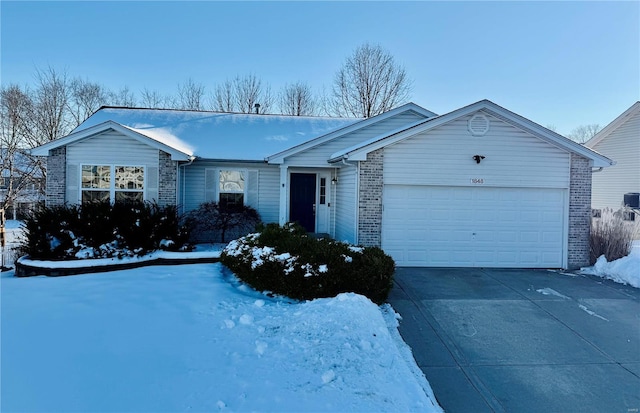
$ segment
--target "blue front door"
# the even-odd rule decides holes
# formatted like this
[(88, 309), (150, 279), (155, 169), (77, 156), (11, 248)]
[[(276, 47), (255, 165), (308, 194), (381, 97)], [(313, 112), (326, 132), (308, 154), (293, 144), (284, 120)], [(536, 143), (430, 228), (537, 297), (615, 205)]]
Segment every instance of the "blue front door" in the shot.
[(316, 182), (316, 174), (302, 173), (292, 173), (290, 187), (290, 221), (298, 223), (304, 227), (307, 232), (315, 232)]

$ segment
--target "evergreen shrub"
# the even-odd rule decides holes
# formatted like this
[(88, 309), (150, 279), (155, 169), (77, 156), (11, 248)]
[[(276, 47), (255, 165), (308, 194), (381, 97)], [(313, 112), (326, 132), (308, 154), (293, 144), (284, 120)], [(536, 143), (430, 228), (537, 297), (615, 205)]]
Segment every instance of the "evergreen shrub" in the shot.
[(46, 206), (41, 204), (27, 216), (23, 223), (24, 234), (22, 243), (19, 248), (19, 253), (40, 260), (69, 260), (87, 258), (101, 258), (143, 255), (154, 250), (163, 249), (176, 251), (188, 248), (188, 229), (183, 226), (175, 206), (161, 207), (151, 202), (127, 201), (113, 204), (106, 202), (93, 202), (80, 205)]
[(380, 305), (385, 302), (393, 285), (395, 262), (378, 247), (356, 247), (347, 243), (324, 239), (316, 239), (307, 235), (303, 228), (295, 224), (288, 224), (283, 227), (273, 224), (268, 224), (258, 233), (251, 234), (230, 242), (221, 255), (221, 261), (242, 280), (257, 290), (301, 300), (305, 300), (323, 297), (331, 297), (344, 292), (352, 292), (364, 295)]

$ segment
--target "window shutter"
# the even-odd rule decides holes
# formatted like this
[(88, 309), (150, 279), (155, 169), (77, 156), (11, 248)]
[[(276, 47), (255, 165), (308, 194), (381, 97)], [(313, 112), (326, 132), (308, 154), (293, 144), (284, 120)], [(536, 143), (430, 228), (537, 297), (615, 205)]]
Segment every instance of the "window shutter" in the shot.
[(259, 202), (259, 170), (249, 170), (248, 173), (247, 181), (246, 200), (245, 204), (254, 208), (258, 210)]
[(147, 178), (146, 187), (146, 201), (154, 201), (159, 202), (159, 167), (147, 167), (147, 173), (146, 180)]
[(78, 180), (79, 176), (79, 169), (77, 164), (67, 164), (66, 171), (66, 201), (71, 204), (75, 204), (80, 203), (79, 190), (79, 184)]
[(217, 191), (216, 191), (218, 183), (218, 177), (217, 170), (213, 169), (205, 169), (205, 202), (213, 202), (217, 201), (216, 196)]

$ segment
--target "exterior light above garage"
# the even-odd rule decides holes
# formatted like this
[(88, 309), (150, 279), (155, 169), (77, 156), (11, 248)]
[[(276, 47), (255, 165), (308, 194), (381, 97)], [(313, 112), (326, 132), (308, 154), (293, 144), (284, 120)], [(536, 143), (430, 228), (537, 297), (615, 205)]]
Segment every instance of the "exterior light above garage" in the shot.
[(473, 158), (476, 162), (477, 163), (479, 164), (483, 158), (484, 160), (485, 158), (485, 156), (481, 155), (474, 155)]

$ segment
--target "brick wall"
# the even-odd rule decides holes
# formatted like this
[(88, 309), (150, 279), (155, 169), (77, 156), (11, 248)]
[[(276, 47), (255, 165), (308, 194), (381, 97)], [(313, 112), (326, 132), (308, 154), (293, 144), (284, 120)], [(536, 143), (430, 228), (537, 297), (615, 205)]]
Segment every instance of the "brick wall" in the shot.
[(358, 234), (358, 244), (366, 246), (381, 246), (382, 203), (383, 181), (383, 161), (384, 149), (380, 149), (368, 154), (366, 161), (360, 162), (359, 177), (359, 211)]
[(158, 199), (158, 205), (163, 206), (176, 204), (177, 194), (177, 161), (171, 161), (171, 155), (163, 151), (159, 151), (159, 166)]
[(590, 161), (575, 154), (571, 155), (571, 162), (569, 199), (569, 223), (568, 246), (568, 269), (576, 269), (589, 264), (589, 247), (591, 212), (591, 193), (592, 175)]
[(63, 205), (65, 203), (66, 183), (66, 146), (63, 146), (50, 151), (46, 161), (46, 168), (47, 172), (46, 181), (46, 196), (45, 200), (47, 206)]

